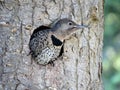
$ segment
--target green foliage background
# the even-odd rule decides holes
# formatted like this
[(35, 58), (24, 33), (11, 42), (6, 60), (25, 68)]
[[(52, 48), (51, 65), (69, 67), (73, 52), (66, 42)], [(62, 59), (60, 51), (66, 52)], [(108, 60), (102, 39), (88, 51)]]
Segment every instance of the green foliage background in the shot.
[(103, 56), (103, 81), (105, 89), (106, 90), (120, 90), (120, 0), (105, 0), (104, 10), (105, 18), (105, 26), (104, 39)]

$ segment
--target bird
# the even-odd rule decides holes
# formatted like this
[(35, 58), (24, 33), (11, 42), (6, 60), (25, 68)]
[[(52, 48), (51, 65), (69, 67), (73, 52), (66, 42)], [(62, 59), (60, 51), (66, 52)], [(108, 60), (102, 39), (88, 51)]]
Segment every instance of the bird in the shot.
[(34, 30), (30, 38), (29, 43), (29, 47), (31, 56), (35, 61), (37, 64), (44, 65), (50, 64), (54, 66), (54, 61), (61, 56), (64, 52), (64, 41), (66, 38), (68, 36), (75, 32), (76, 30), (87, 27), (86, 25), (81, 25), (77, 24), (73, 21), (72, 20), (67, 18), (62, 18), (64, 19), (60, 19), (50, 27), (51, 26), (43, 26), (45, 25), (40, 26)]

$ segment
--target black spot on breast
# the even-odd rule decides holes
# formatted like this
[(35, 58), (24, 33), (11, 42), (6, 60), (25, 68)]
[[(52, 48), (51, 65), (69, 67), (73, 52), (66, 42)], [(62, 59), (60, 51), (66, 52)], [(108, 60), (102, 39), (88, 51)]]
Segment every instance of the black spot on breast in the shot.
[(57, 46), (61, 46), (62, 45), (62, 41), (61, 41), (58, 39), (53, 35), (51, 35), (51, 37), (53, 45)]

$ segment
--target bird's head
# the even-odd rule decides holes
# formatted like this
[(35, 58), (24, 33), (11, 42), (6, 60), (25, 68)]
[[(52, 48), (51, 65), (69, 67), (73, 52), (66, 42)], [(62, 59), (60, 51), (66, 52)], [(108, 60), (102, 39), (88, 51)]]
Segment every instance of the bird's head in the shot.
[(88, 26), (83, 25), (79, 25), (72, 21), (72, 20), (66, 18), (58, 20), (53, 26), (52, 29), (53, 32), (56, 36), (57, 37), (61, 40), (64, 40), (66, 37), (74, 32), (79, 29), (87, 27)]

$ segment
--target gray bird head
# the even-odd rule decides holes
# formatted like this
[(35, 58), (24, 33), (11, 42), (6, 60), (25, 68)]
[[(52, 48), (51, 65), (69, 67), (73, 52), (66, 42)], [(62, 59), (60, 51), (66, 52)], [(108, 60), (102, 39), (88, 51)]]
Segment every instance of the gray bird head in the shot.
[(72, 20), (65, 18), (63, 19), (61, 19), (54, 24), (52, 28), (52, 31), (58, 38), (63, 40), (64, 39), (69, 35), (76, 31), (76, 30), (87, 27), (88, 26), (83, 25), (79, 25), (72, 21)]

